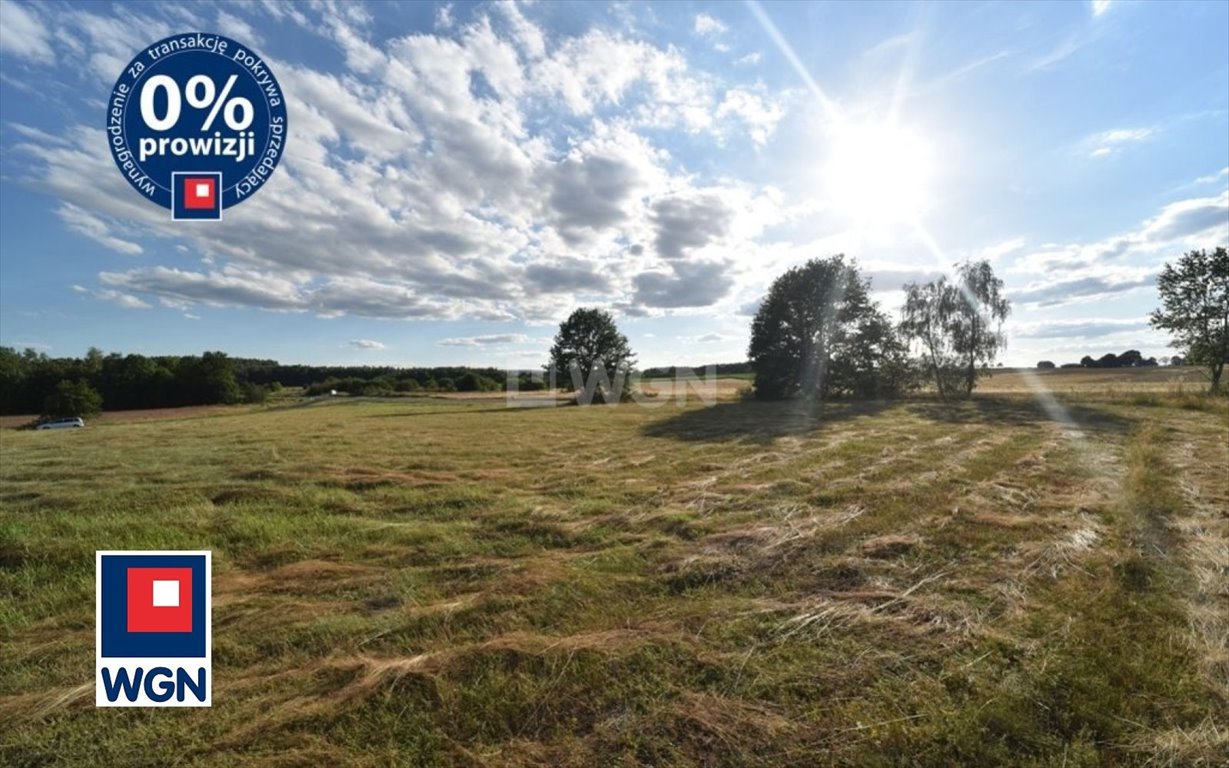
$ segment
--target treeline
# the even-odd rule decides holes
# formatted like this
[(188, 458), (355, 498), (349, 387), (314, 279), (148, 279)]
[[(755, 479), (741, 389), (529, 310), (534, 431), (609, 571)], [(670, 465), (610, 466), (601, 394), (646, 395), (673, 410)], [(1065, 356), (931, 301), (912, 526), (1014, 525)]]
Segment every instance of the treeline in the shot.
[[(106, 354), (94, 348), (83, 358), (52, 358), (30, 349), (21, 352), (9, 347), (0, 347), (0, 414), (43, 413), (50, 415), (84, 415), (64, 412), (79, 407), (71, 404), (86, 402), (91, 404), (87, 411), (97, 410), (98, 404), (110, 410), (170, 407), (237, 402), (264, 399), (269, 389), (238, 377), (236, 361), (219, 352), (207, 352), (199, 356), (158, 356)], [(74, 397), (64, 397), (65, 392), (72, 392)]]
[[(1144, 358), (1138, 350), (1128, 350), (1119, 355), (1108, 353), (1096, 359), (1089, 355), (1084, 356), (1079, 363), (1068, 363), (1058, 366), (1064, 369), (1079, 368), (1105, 368), (1148, 367), (1157, 366), (1158, 362), (1155, 357)], [(1053, 369), (1057, 366), (1053, 362), (1044, 360), (1037, 363), (1037, 368), (1041, 370)], [(1182, 365), (1185, 361), (1180, 357), (1174, 357), (1169, 359), (1170, 365)]]
[(750, 374), (754, 372), (750, 362), (740, 362), (738, 363), (719, 363), (712, 366), (687, 367), (681, 366), (652, 367), (642, 370), (639, 375), (647, 379), (660, 378), (674, 378), (681, 375), (693, 375), (699, 378), (705, 377), (711, 368), (717, 376), (725, 376), (745, 374)]
[(410, 392), (500, 391), (514, 384), (524, 392), (544, 387), (540, 372), (516, 371), (510, 373), (497, 368), (437, 367), (398, 368), (387, 366), (323, 366), (283, 365), (273, 360), (233, 358), (222, 352), (206, 352), (199, 356), (156, 356), (108, 354), (93, 348), (82, 358), (53, 358), (31, 349), (20, 351), (10, 347), (0, 347), (0, 414), (42, 413), (49, 415), (82, 415), (61, 413), (83, 402), (100, 403), (106, 411), (259, 402), (281, 387), (300, 387), (309, 395), (337, 393), (373, 396)]

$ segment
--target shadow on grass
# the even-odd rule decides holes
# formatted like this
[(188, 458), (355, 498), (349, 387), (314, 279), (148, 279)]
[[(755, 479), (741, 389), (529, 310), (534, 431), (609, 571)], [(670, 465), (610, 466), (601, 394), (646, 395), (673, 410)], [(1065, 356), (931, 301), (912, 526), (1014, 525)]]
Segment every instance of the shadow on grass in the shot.
[(779, 437), (811, 435), (825, 425), (873, 415), (898, 405), (900, 401), (858, 401), (818, 403), (799, 401), (766, 402), (752, 401), (737, 401), (684, 411), (675, 416), (648, 424), (642, 430), (644, 435), (688, 441), (713, 442), (740, 440), (768, 444)]
[[(1047, 411), (1040, 401), (1028, 395), (975, 395), (972, 399), (947, 403), (936, 400), (910, 400), (905, 407), (909, 413), (934, 421), (962, 424), (985, 424), (1009, 426), (1031, 425), (1046, 422), (1063, 423), (1056, 414)], [(1124, 433), (1129, 432), (1136, 422), (1105, 410), (1080, 404), (1061, 403), (1057, 406), (1073, 421), (1072, 426), (1086, 431)]]
[[(767, 444), (780, 437), (812, 435), (832, 424), (875, 415), (894, 408), (902, 414), (939, 422), (1015, 426), (1058, 423), (1037, 400), (1027, 396), (980, 396), (969, 400), (946, 403), (936, 400), (917, 398), (887, 401), (836, 401), (819, 404), (796, 401), (773, 402), (739, 401), (685, 411), (675, 416), (646, 425), (641, 432), (646, 436), (701, 442), (744, 441)], [(1104, 431), (1126, 434), (1134, 425), (1134, 421), (1096, 408), (1065, 404), (1063, 408), (1079, 429), (1092, 433)]]

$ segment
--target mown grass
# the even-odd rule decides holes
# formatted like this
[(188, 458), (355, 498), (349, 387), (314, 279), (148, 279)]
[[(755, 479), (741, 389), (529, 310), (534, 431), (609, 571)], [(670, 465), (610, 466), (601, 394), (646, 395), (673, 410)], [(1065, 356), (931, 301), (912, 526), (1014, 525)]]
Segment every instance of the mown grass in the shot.
[[(1212, 557), (1229, 545), (1225, 402), (1149, 394), (1148, 401), (1065, 395), (1065, 425), (1026, 395), (990, 395), (950, 406), (926, 400), (824, 406), (723, 402), (714, 407), (504, 409), (497, 403), (417, 401), (276, 408), (178, 421), (115, 423), (64, 433), (0, 432), (0, 764), (441, 765), (985, 765), (1215, 764), (1229, 756), (1223, 717), (1229, 703), (1223, 640), (1229, 619)], [(214, 703), (211, 710), (98, 710), (93, 707), (93, 551), (160, 548), (214, 550)]]

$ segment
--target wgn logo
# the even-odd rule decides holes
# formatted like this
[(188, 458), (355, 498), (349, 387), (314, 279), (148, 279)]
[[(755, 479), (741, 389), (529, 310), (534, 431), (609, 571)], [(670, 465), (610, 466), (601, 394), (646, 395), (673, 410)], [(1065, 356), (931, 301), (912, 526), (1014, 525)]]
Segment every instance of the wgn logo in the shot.
[(115, 552), (96, 552), (96, 706), (211, 706), (211, 552)]

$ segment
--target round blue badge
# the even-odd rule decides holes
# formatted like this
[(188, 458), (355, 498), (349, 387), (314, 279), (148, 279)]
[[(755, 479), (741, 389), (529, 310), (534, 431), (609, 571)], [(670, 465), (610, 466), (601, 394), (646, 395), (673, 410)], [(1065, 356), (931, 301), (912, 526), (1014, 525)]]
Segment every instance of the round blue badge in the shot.
[(172, 211), (173, 219), (221, 219), (222, 210), (243, 202), (263, 186), (276, 168), (283, 153), (287, 129), (287, 114), (282, 88), (263, 59), (247, 47), (221, 35), (195, 32), (174, 35), (152, 44), (129, 63), (116, 82), (107, 107), (107, 140), (118, 168), (133, 187), (146, 198)]

